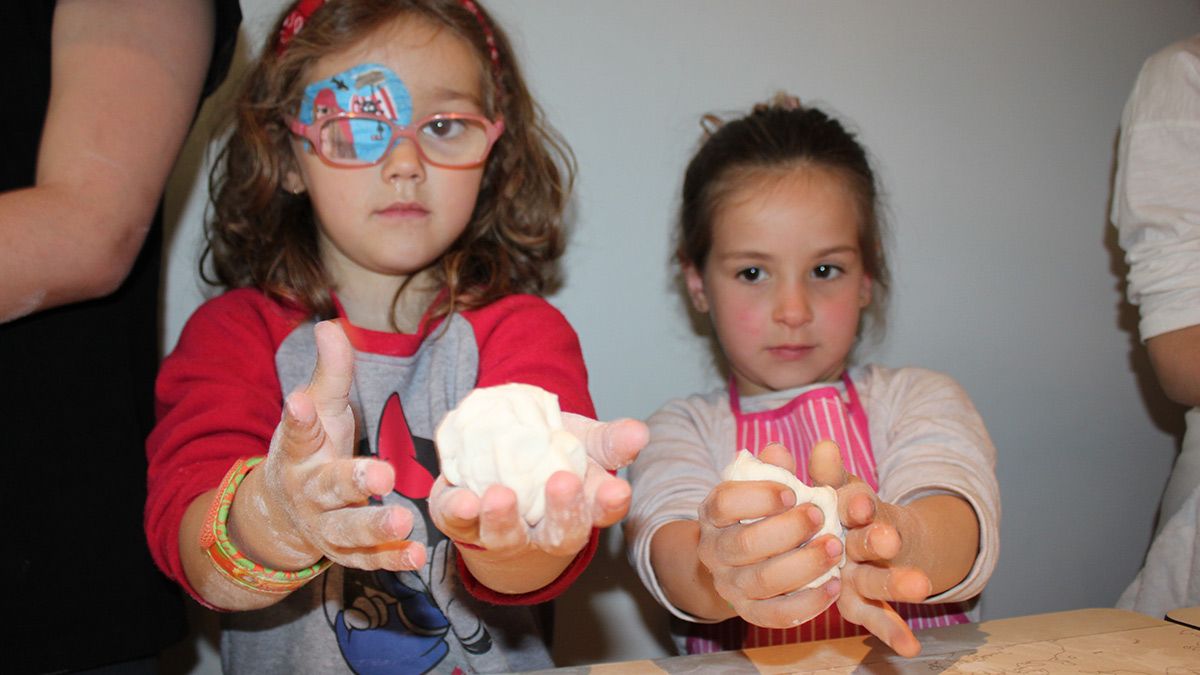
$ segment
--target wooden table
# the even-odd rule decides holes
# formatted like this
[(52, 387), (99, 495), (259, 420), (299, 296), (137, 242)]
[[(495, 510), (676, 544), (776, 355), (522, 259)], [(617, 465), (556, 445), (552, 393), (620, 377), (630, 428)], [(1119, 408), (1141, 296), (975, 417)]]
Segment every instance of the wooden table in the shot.
[(1167, 612), (1166, 620), (1175, 623), (1193, 628), (1200, 629), (1200, 606), (1195, 607), (1183, 608)]
[(1200, 607), (1173, 611), (1179, 623), (1157, 620), (1137, 613), (1115, 609), (1086, 609), (989, 621), (917, 632), (923, 646), (922, 654), (909, 660), (898, 656), (874, 637), (859, 637), (766, 648), (559, 669), (551, 672), (603, 675), (681, 673), (878, 673), (882, 674), (975, 673), (1160, 673), (1200, 675), (1200, 630), (1183, 624), (1183, 619), (1199, 619)]

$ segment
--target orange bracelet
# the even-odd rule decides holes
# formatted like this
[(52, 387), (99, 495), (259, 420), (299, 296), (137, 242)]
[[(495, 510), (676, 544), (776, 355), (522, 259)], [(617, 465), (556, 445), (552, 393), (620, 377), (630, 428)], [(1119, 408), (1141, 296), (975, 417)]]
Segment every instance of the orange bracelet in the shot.
[(238, 551), (229, 539), (227, 525), (231, 505), (238, 487), (252, 468), (263, 461), (265, 457), (240, 458), (226, 475), (220, 485), (201, 530), (200, 546), (216, 570), (228, 579), (245, 588), (268, 593), (283, 594), (292, 592), (320, 574), (332, 564), (326, 557), (311, 566), (297, 571), (283, 571), (270, 569), (248, 559)]

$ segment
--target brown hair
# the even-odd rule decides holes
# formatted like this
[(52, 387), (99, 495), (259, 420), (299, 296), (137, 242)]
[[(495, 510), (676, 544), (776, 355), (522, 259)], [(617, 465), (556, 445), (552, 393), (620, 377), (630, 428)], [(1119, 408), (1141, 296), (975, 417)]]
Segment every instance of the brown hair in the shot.
[(841, 174), (856, 200), (859, 213), (858, 240), (865, 272), (872, 281), (872, 301), (868, 311), (877, 327), (882, 327), (890, 281), (883, 243), (884, 232), (876, 180), (865, 149), (843, 125), (820, 110), (803, 106), (796, 98), (778, 93), (771, 101), (758, 105), (746, 116), (724, 123), (711, 114), (702, 119), (708, 135), (688, 165), (684, 180), (675, 254), (677, 262), (703, 270), (712, 245), (713, 216), (725, 198), (766, 171), (785, 171), (807, 166), (823, 168)]
[[(513, 293), (546, 293), (558, 285), (556, 262), (563, 252), (562, 218), (574, 176), (574, 157), (560, 136), (547, 124), (527, 88), (506, 35), (477, 4), (478, 17), (459, 0), (338, 0), (326, 3), (314, 12), (282, 50), (278, 45), (280, 29), (292, 6), (283, 12), (262, 55), (246, 77), (233, 113), (232, 133), (209, 177), (214, 210), (208, 225), (205, 258), (211, 260), (212, 276), (207, 275), (201, 260), (201, 273), (208, 283), (227, 288), (254, 287), (279, 300), (296, 304), (323, 318), (334, 314), (329, 282), (320, 260), (315, 218), (309, 196), (288, 194), (281, 183), (293, 165), (285, 116), (295, 114), (302, 97), (305, 73), (314, 61), (360, 42), (384, 24), (401, 17), (419, 18), (446, 29), (466, 41), (477, 54), (486, 116), (504, 119), (505, 130), (487, 160), (475, 208), (466, 230), (439, 259), (438, 275), (449, 291), (445, 301), (433, 309), (437, 315), (478, 307)], [(488, 38), (492, 37), (500, 67), (494, 68)]]

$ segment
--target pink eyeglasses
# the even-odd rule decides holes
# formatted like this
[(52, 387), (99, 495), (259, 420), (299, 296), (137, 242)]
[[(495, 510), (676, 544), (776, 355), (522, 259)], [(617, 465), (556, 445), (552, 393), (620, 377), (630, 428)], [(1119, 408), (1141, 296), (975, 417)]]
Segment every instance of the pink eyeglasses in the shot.
[(428, 163), (445, 168), (474, 168), (483, 164), (496, 141), (504, 131), (503, 120), (492, 121), (480, 115), (464, 113), (441, 113), (428, 116), (405, 127), (388, 118), (365, 113), (342, 113), (325, 116), (310, 125), (293, 118), (287, 118), (288, 127), (292, 133), (309, 141), (320, 158), (328, 165), (341, 168), (367, 167), (381, 163), (402, 138), (414, 143), (421, 158)]

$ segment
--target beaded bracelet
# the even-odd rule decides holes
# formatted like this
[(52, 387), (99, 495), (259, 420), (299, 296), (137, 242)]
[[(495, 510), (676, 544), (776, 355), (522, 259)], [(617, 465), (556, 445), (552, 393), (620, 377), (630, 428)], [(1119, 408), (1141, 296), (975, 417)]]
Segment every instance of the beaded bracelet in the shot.
[(282, 594), (289, 593), (302, 586), (328, 568), (333, 563), (324, 557), (314, 565), (297, 571), (283, 571), (267, 568), (246, 558), (230, 541), (227, 525), (231, 505), (238, 487), (252, 468), (263, 461), (264, 457), (247, 458), (239, 459), (226, 475), (220, 485), (201, 531), (200, 545), (215, 569), (225, 577), (244, 588), (269, 593)]

